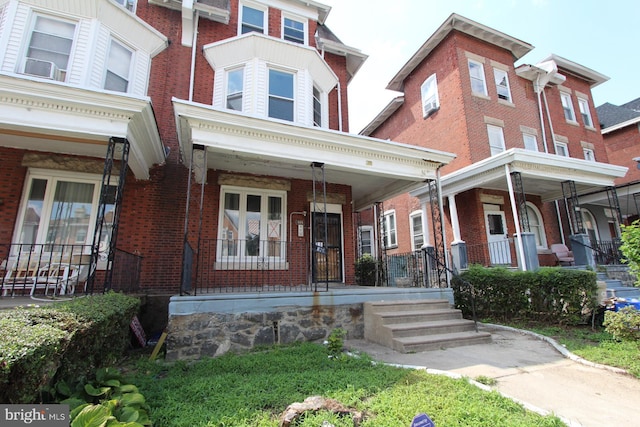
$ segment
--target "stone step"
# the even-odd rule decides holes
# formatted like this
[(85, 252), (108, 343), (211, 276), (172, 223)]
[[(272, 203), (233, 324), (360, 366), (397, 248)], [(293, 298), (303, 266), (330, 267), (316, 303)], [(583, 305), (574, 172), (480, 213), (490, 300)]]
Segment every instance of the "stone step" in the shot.
[(446, 309), (416, 310), (380, 312), (375, 314), (380, 320), (382, 325), (389, 325), (403, 323), (426, 322), (430, 321), (449, 320), (461, 319), (462, 315), (460, 310), (452, 309)]
[(491, 342), (491, 335), (487, 332), (480, 332), (471, 331), (467, 332), (459, 332), (426, 336), (400, 337), (394, 339), (394, 350), (405, 353), (426, 351), (463, 346), (478, 344), (482, 344)]
[(640, 288), (635, 287), (623, 286), (616, 287), (607, 287), (607, 297), (630, 298), (636, 298), (640, 299)]
[(444, 309), (450, 308), (450, 303), (446, 300), (434, 299), (432, 300), (409, 300), (387, 301), (379, 301), (366, 303), (369, 310), (376, 313), (379, 312), (387, 312), (399, 310), (421, 310)]
[(387, 326), (391, 332), (394, 338), (428, 335), (446, 334), (450, 333), (459, 332), (475, 331), (475, 325), (473, 321), (465, 319), (456, 319), (452, 320), (445, 320), (425, 322), (419, 322), (396, 324)]

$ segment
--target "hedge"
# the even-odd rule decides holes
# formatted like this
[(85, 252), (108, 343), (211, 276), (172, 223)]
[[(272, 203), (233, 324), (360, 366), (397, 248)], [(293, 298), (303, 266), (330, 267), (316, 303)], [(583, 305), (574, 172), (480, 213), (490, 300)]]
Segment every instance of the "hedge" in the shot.
[(591, 271), (569, 269), (557, 267), (545, 267), (533, 272), (514, 271), (503, 268), (488, 268), (474, 265), (457, 277), (452, 280), (456, 307), (461, 309), (468, 318), (472, 313), (471, 288), (474, 292), (476, 316), (481, 319), (514, 320), (541, 320), (562, 324), (578, 324), (583, 322), (596, 307), (597, 286), (595, 273)]
[(12, 309), (0, 312), (0, 329), (3, 338), (0, 344), (0, 403), (37, 403), (40, 399), (40, 390), (60, 379), (79, 378), (93, 375), (97, 368), (110, 364), (119, 358), (130, 345), (129, 323), (139, 309), (140, 301), (136, 298), (111, 292), (106, 294), (78, 298), (41, 307)]

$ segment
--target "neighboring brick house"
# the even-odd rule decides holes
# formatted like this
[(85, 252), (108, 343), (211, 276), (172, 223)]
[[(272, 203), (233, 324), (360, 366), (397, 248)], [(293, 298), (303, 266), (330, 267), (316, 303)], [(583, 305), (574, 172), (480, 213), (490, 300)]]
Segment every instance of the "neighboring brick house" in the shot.
[[(428, 187), (380, 202), (376, 210), (381, 215), (378, 239), (386, 254), (402, 253), (430, 246), (447, 247), (458, 270), (471, 263), (518, 266), (529, 269), (551, 262), (546, 255), (553, 243), (565, 243), (586, 256), (579, 260), (591, 264), (588, 248), (594, 218), (614, 216), (604, 193), (595, 198), (591, 193), (612, 187), (615, 179), (624, 176), (626, 168), (609, 164), (599, 127), (595, 120), (591, 88), (607, 80), (604, 76), (588, 68), (552, 54), (536, 65), (513, 65), (533, 48), (530, 44), (453, 13), (423, 44), (393, 78), (386, 89), (402, 92), (360, 134), (456, 153), (456, 159), (441, 168), (441, 203), (430, 204), (439, 197)], [(439, 241), (437, 230), (442, 222), (446, 230), (444, 242)], [(600, 228), (600, 238), (610, 240), (609, 229)], [(567, 219), (566, 211), (579, 213)], [(577, 238), (582, 244), (571, 244)]]
[[(181, 282), (185, 291), (246, 284), (297, 285), (321, 281), (352, 284), (354, 280), (355, 241), (352, 214), (376, 201), (399, 194), (435, 178), (438, 165), (451, 161), (452, 154), (348, 133), (347, 86), (367, 56), (343, 43), (323, 24), (331, 8), (311, 1), (195, 0), (7, 0), (0, 3), (0, 162), (3, 177), (0, 189), (0, 256), (3, 291), (26, 289), (30, 282), (23, 278), (38, 276), (49, 284), (53, 262), (64, 264), (64, 280), (70, 280), (70, 270), (94, 272), (110, 286), (119, 286), (112, 274), (126, 258), (142, 256), (139, 284), (147, 292), (178, 292)], [(55, 274), (57, 290), (66, 292), (60, 268)]]
[(610, 162), (628, 167), (629, 171), (623, 178), (619, 178), (615, 181), (623, 218), (626, 225), (639, 218), (640, 206), (640, 98), (618, 106), (608, 103), (597, 107), (596, 112), (601, 127), (608, 158)]

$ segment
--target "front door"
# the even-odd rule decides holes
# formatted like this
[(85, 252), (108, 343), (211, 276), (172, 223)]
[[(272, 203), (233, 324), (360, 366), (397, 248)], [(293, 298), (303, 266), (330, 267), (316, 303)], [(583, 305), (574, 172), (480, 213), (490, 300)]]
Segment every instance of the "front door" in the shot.
[(313, 232), (312, 236), (313, 242), (313, 279), (314, 283), (323, 282), (342, 282), (342, 240), (341, 215), (334, 213), (326, 213), (326, 228), (325, 225), (325, 213), (318, 212), (313, 214)]
[(487, 210), (485, 207), (485, 220), (491, 265), (511, 265), (511, 253), (507, 230), (506, 227), (505, 215), (503, 211), (495, 210)]

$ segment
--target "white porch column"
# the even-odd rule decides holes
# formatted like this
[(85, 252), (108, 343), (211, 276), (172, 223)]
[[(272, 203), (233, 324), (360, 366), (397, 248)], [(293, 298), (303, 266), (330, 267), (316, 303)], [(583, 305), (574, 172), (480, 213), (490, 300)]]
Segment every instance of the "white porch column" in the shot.
[(428, 219), (427, 202), (422, 200), (421, 205), (422, 214), (421, 216), (421, 220), (423, 232), (423, 244), (421, 249), (427, 248), (432, 246), (430, 242), (430, 235), (428, 222), (427, 217)]
[(456, 202), (455, 199), (455, 195), (449, 195), (448, 197), (450, 216), (451, 214), (451, 220), (453, 232), (453, 240), (452, 244), (464, 243), (461, 238), (459, 221)]
[(505, 170), (508, 189), (512, 213), (514, 220), (516, 232), (516, 241), (518, 246), (517, 255), (519, 259), (518, 263), (520, 267), (523, 271), (527, 271), (527, 267), (524, 253), (524, 249), (522, 239), (522, 234), (520, 226), (520, 222), (512, 183), (511, 178), (509, 165), (505, 163)]

